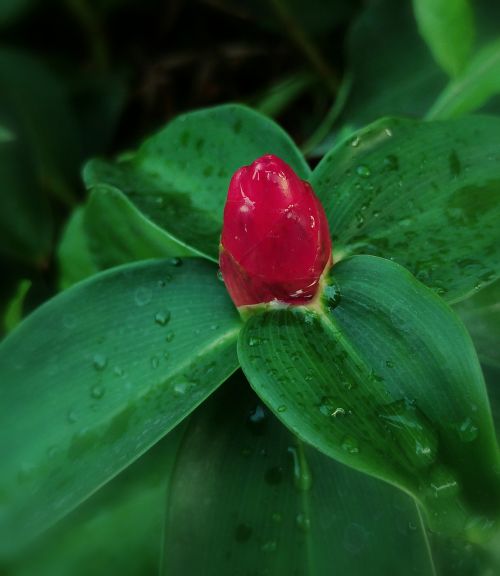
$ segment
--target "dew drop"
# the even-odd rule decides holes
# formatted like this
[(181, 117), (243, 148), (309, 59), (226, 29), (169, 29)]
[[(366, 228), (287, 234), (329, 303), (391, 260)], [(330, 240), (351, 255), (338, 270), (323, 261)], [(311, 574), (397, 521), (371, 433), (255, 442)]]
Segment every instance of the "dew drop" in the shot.
[(361, 138), (359, 136), (355, 136), (350, 142), (350, 145), (355, 148), (358, 147), (361, 142)]
[(363, 178), (367, 178), (371, 176), (371, 171), (369, 167), (365, 164), (361, 164), (356, 168), (356, 172), (359, 176)]
[(278, 412), (282, 413), (286, 411), (287, 409), (286, 405), (279, 405), (277, 411), (278, 409)]
[(310, 490), (312, 483), (312, 477), (310, 469), (301, 444), (300, 443), (297, 447), (293, 446), (288, 447), (288, 451), (291, 455), (293, 459), (293, 465), (294, 485), (296, 489), (302, 492)]
[(345, 409), (341, 407), (337, 407), (332, 414), (332, 416), (337, 417), (341, 417), (345, 415), (346, 413)]
[(154, 369), (158, 368), (160, 361), (158, 357), (157, 356), (153, 356), (151, 359), (151, 367)]
[(359, 448), (358, 443), (356, 439), (350, 436), (345, 436), (342, 441), (341, 445), (342, 449), (350, 454), (358, 454), (359, 452)]
[(217, 272), (217, 279), (222, 282), (224, 282), (222, 271), (219, 269)]
[(478, 434), (478, 428), (468, 416), (457, 428), (460, 439), (463, 442), (472, 442), (477, 438)]
[(75, 410), (69, 410), (67, 414), (67, 421), (72, 424), (77, 422), (78, 418), (77, 414)]
[(385, 365), (389, 368), (394, 368), (394, 362), (388, 359), (387, 361), (386, 359)]
[(104, 396), (105, 390), (103, 386), (101, 385), (96, 385), (91, 388), (91, 397), (95, 399), (100, 399)]
[(138, 287), (135, 292), (134, 297), (136, 305), (141, 306), (141, 307), (147, 304), (151, 301), (152, 297), (152, 290), (147, 287)]
[(187, 383), (183, 382), (182, 382), (175, 384), (173, 388), (174, 395), (179, 396), (183, 396), (186, 392), (188, 387)]
[(170, 343), (171, 342), (172, 342), (175, 336), (174, 332), (173, 331), (169, 331), (166, 335), (165, 338), (166, 342)]
[(95, 354), (93, 358), (93, 367), (98, 371), (103, 371), (107, 366), (108, 361), (106, 356), (102, 354)]
[(172, 266), (176, 267), (180, 267), (182, 264), (182, 259), (177, 257), (176, 257), (169, 259), (169, 264)]
[(323, 299), (329, 311), (332, 312), (340, 303), (341, 299), (341, 295), (339, 287), (337, 284), (329, 284), (324, 287), (323, 294)]
[(398, 159), (396, 155), (391, 154), (385, 157), (383, 162), (384, 166), (387, 171), (395, 171), (399, 170), (399, 163)]
[(171, 316), (171, 315), (170, 311), (166, 310), (162, 311), (160, 311), (156, 313), (154, 319), (156, 324), (160, 325), (161, 326), (166, 326), (170, 320)]
[(277, 549), (277, 542), (273, 540), (272, 540), (265, 543), (261, 546), (261, 550), (266, 553), (274, 553)]
[(124, 370), (119, 366), (115, 366), (113, 370), (113, 372), (116, 376), (121, 377), (124, 375)]
[(309, 532), (311, 526), (311, 522), (309, 517), (302, 513), (299, 513), (296, 517), (296, 523), (298, 528), (303, 532)]
[(259, 345), (261, 342), (260, 338), (254, 337), (250, 337), (249, 341), (248, 343), (250, 347), (253, 347)]

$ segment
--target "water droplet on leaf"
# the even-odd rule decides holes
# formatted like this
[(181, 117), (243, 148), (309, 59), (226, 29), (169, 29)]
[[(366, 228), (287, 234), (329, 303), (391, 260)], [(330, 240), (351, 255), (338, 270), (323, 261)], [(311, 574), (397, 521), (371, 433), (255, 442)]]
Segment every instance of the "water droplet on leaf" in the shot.
[(170, 311), (166, 310), (162, 311), (160, 311), (155, 314), (155, 319), (154, 317), (155, 323), (156, 323), (161, 326), (166, 326), (170, 320), (171, 316), (171, 315)]
[(359, 176), (363, 178), (367, 178), (371, 176), (371, 172), (370, 168), (367, 165), (363, 164), (361, 165), (360, 165), (356, 168), (356, 172)]
[(136, 289), (134, 296), (135, 302), (137, 305), (142, 307), (150, 302), (152, 298), (152, 290), (147, 287), (140, 287)]

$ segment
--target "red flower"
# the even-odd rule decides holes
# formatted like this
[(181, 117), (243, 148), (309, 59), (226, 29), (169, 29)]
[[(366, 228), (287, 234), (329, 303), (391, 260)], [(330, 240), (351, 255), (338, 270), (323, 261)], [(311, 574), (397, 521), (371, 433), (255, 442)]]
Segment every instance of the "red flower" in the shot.
[(275, 300), (289, 304), (302, 305), (312, 300), (318, 290), (320, 278), (326, 267), (331, 265), (331, 243), (326, 215), (319, 201), (308, 183), (300, 179), (284, 161), (274, 155), (266, 155), (254, 161), (252, 165), (243, 167), (236, 171), (231, 180), (224, 212), (224, 220), (220, 250), (220, 267), (227, 288), (236, 306), (250, 305), (269, 302)]

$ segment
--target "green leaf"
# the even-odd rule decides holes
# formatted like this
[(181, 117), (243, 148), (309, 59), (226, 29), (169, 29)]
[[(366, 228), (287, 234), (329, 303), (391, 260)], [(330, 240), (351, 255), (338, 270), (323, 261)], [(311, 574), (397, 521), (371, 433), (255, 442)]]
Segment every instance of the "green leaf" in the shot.
[(73, 199), (73, 187), (75, 183), (75, 176), (78, 172), (80, 153), (76, 124), (69, 105), (67, 90), (59, 80), (40, 60), (20, 51), (2, 48), (0, 52), (0, 122), (13, 132), (28, 149), (35, 167), (34, 173), (42, 188), (70, 203)]
[(223, 209), (231, 176), (237, 168), (250, 163), (264, 153), (273, 153), (287, 161), (304, 178), (310, 177), (310, 171), (304, 159), (287, 134), (271, 120), (245, 107), (238, 105), (225, 105), (179, 116), (158, 133), (144, 142), (137, 152), (129, 154), (114, 163), (97, 160), (91, 161), (84, 170), (84, 178), (87, 186), (91, 189), (99, 184), (109, 184), (124, 192), (143, 214), (180, 241), (213, 259), (217, 259)]
[(476, 54), (462, 74), (452, 80), (439, 96), (427, 114), (427, 119), (446, 119), (460, 116), (474, 111), (480, 108), (494, 95), (500, 93), (500, 39), (489, 44)]
[(402, 2), (398, 0), (384, 0), (370, 3), (355, 21), (348, 33), (347, 42), (347, 51), (349, 66), (353, 79), (352, 89), (342, 118), (344, 123), (350, 123), (360, 127), (385, 115), (398, 115), (423, 116), (444, 86), (446, 79), (443, 73), (435, 64), (418, 33), (410, 2)]
[[(241, 332), (238, 350), (241, 364), (253, 388), (288, 428), (321, 451), (348, 465), (401, 487), (413, 495), (425, 507), (432, 529), (454, 534), (465, 531), (471, 515), (495, 516), (500, 508), (499, 474), (493, 470), (500, 462), (485, 386), (472, 342), (461, 322), (444, 301), (418, 282), (403, 268), (387, 260), (366, 256), (357, 256), (335, 265), (324, 294), (328, 296), (316, 312), (301, 307), (270, 311), (251, 317)], [(483, 537), (475, 533), (470, 538)]]
[(12, 139), (4, 138), (0, 143), (0, 252), (8, 258), (28, 264), (40, 266), (46, 259), (50, 250), (52, 238), (52, 219), (48, 204), (43, 195), (36, 177), (36, 168), (27, 145), (12, 134)]
[(108, 576), (115, 573), (124, 576), (140, 576), (157, 573), (161, 557), (163, 530), (169, 474), (185, 428), (182, 424), (177, 427), (145, 454), (54, 527), (10, 565), (6, 572), (1, 572), (7, 576), (87, 576), (91, 565), (93, 576)]
[(334, 261), (350, 254), (371, 254), (391, 259), (407, 267), (417, 278), (452, 302), (468, 297), (478, 288), (495, 280), (500, 274), (500, 228), (498, 224), (500, 217), (500, 118), (470, 117), (462, 119), (438, 122), (423, 122), (393, 119), (383, 119), (360, 131), (334, 149), (322, 160), (313, 173), (312, 184), (324, 207), (330, 224), (334, 248)]
[(34, 4), (35, 0), (3, 0), (0, 4), (0, 28), (5, 28), (15, 22), (19, 18)]
[(142, 260), (150, 258), (196, 256), (200, 254), (170, 235), (144, 216), (124, 194), (115, 188), (103, 185), (97, 185), (92, 190), (88, 203), (85, 208), (83, 219), (89, 247), (94, 262), (102, 269), (138, 260)]
[(237, 366), (235, 343), (240, 326), (239, 317), (216, 274), (216, 267), (208, 262), (171, 260), (152, 261), (122, 267), (95, 276), (65, 291), (29, 316), (0, 346), (0, 419), (7, 434), (1, 435), (2, 473), (0, 480), (0, 545), (5, 550), (63, 516), (137, 458), (202, 402)]
[(166, 529), (163, 574), (217, 574), (221, 576), (240, 574), (264, 574), (271, 576), (298, 574), (309, 576), (332, 574), (359, 576), (414, 573), (420, 576), (433, 574), (415, 505), (410, 498), (388, 486), (339, 464), (300, 442), (281, 425), (237, 376), (230, 381), (192, 417), (176, 463), (170, 487)]
[(468, 61), (474, 43), (475, 31), (474, 15), (469, 0), (413, 0), (415, 15), (421, 35), (425, 40), (437, 63), (451, 76), (457, 76), (464, 68)]
[(23, 279), (19, 283), (16, 291), (7, 306), (3, 320), (3, 328), (6, 334), (11, 331), (21, 322), (23, 315), (23, 307), (26, 296), (32, 284), (31, 280), (27, 279)]
[(71, 215), (65, 227), (60, 241), (58, 247), (57, 253), (59, 272), (59, 288), (63, 290), (84, 279), (98, 272), (98, 269), (94, 261), (88, 245), (88, 240), (83, 221), (84, 217), (84, 207), (78, 207)]
[(472, 297), (462, 302), (455, 306), (455, 310), (459, 314), (470, 333), (482, 364), (494, 367), (500, 368), (500, 282), (497, 281)]

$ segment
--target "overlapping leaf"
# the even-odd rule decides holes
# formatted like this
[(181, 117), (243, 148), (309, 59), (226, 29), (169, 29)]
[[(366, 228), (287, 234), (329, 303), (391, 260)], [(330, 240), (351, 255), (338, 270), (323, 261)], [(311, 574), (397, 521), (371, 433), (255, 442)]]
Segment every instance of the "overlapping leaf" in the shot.
[(415, 506), (411, 499), (388, 486), (339, 464), (300, 442), (281, 425), (248, 389), (246, 383), (233, 379), (192, 417), (177, 461), (170, 487), (165, 536), (163, 576), (189, 574), (231, 576), (238, 574), (264, 573), (270, 576), (297, 574), (304, 576), (375, 576), (406, 573), (421, 576), (433, 574)]
[(3, 552), (68, 512), (103, 484), (132, 462), (203, 401), (237, 366), (235, 343), (240, 326), (239, 318), (212, 264), (200, 261), (175, 261), (160, 260), (122, 267), (96, 276), (67, 290), (40, 308), (21, 324), (0, 346), (0, 371), (3, 377), (0, 392), (0, 417), (5, 434), (1, 434), (2, 474), (0, 480), (0, 543)]
[(284, 423), (303, 439), (327, 454), (354, 467), (403, 487), (427, 507), (429, 522), (438, 530), (455, 533), (465, 530), (469, 514), (495, 514), (500, 505), (497, 476), (494, 469), (499, 458), (484, 382), (473, 346), (462, 324), (442, 300), (415, 280), (406, 270), (389, 261), (368, 256), (358, 256), (339, 263), (333, 270), (333, 284), (327, 288), (326, 311), (316, 313), (299, 308), (277, 310), (255, 315), (246, 323), (239, 340), (239, 356), (242, 366), (254, 389)]
[(358, 132), (330, 152), (313, 172), (312, 183), (327, 213), (334, 242), (334, 259), (349, 254), (372, 254), (391, 259), (407, 267), (420, 280), (450, 301), (457, 301), (471, 295), (476, 289), (493, 281), (499, 276), (500, 246), (500, 118), (470, 117), (464, 119), (427, 123), (407, 120), (387, 119), (381, 120)]
[(146, 141), (137, 152), (129, 154), (115, 163), (93, 160), (85, 167), (84, 176), (87, 185), (90, 189), (100, 184), (109, 184), (124, 192), (144, 215), (183, 243), (214, 259), (218, 257), (218, 246), (222, 222), (222, 214), (230, 178), (236, 169), (251, 162), (264, 153), (273, 153), (287, 161), (303, 178), (309, 178), (310, 171), (302, 156), (286, 133), (271, 120), (247, 108), (237, 105), (225, 105), (177, 117), (161, 131)]

